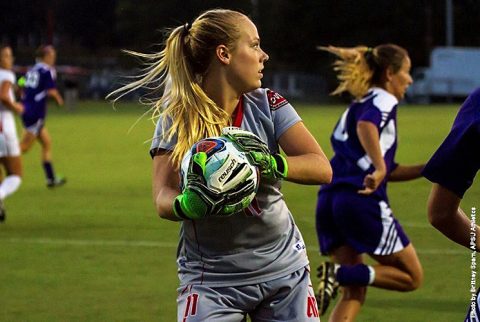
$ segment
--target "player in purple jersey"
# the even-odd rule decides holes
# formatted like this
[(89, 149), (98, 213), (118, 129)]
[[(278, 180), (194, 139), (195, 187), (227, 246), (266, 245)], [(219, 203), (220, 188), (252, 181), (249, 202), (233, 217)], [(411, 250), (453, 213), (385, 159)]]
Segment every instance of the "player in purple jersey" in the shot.
[[(151, 149), (153, 160), (153, 198), (157, 212), (163, 219), (181, 221), (180, 239), (177, 257), (180, 286), (178, 290), (178, 321), (245, 321), (248, 315), (252, 321), (319, 321), (318, 310), (311, 281), (303, 240), (280, 191), (282, 179), (305, 184), (328, 183), (331, 179), (331, 167), (322, 150), (287, 100), (273, 91), (261, 88), (264, 66), (269, 57), (261, 48), (257, 28), (248, 17), (236, 11), (215, 9), (203, 13), (190, 24), (175, 28), (169, 33), (165, 47), (160, 53), (148, 55), (136, 54), (149, 60), (150, 68), (139, 80), (123, 88), (120, 92), (162, 84), (164, 94), (153, 106), (159, 118)], [(263, 175), (255, 199), (247, 209), (230, 215), (212, 216), (202, 198), (202, 187), (179, 189), (179, 169), (181, 159), (194, 143), (203, 138), (220, 135), (227, 125), (233, 125), (249, 132), (229, 129), (225, 132), (235, 140), (239, 140), (239, 133), (253, 145), (263, 146), (263, 152), (256, 151), (254, 161), (265, 161), (256, 164)], [(279, 155), (281, 146), (287, 157)], [(246, 146), (245, 152), (255, 152)]]
[[(343, 289), (342, 296), (331, 313), (330, 321), (353, 321), (358, 314), (365, 300), (367, 287), (371, 285), (379, 288), (402, 291), (412, 291), (419, 287), (423, 278), (422, 268), (414, 248), (390, 209), (387, 193), (387, 181), (404, 181), (420, 177), (423, 165), (407, 166), (396, 164), (395, 159), (397, 144), (396, 116), (398, 104), (412, 80), (410, 73), (411, 62), (406, 50), (394, 44), (384, 44), (374, 48), (360, 47), (351, 48), (319, 47), (339, 57), (335, 64), (340, 84), (333, 94), (348, 92), (354, 96), (355, 100), (340, 118), (331, 137), (331, 141), (335, 154), (331, 161), (334, 176), (331, 184), (324, 185), (319, 191), (316, 215), (317, 234), (322, 255), (330, 255), (332, 262), (324, 262), (318, 269), (319, 284), (317, 301), (321, 312), (325, 312), (330, 301), (336, 294), (339, 284)], [(364, 252), (377, 262), (375, 266), (364, 265)]]
[[(477, 172), (480, 168), (480, 157), (477, 151), (480, 140), (480, 88), (477, 88), (465, 101), (459, 111), (450, 132), (444, 141), (428, 162), (422, 173), (433, 185), (428, 202), (428, 218), (432, 225), (452, 241), (478, 252), (480, 248), (480, 227), (476, 225), (472, 227), (472, 223), (459, 206), (462, 198), (472, 184)], [(469, 311), (465, 320), (469, 322), (479, 321), (480, 314), (478, 293), (477, 291), (476, 305), (475, 309)], [(473, 231), (476, 237), (475, 245), (471, 239)]]
[(15, 75), (12, 71), (14, 57), (10, 46), (6, 45), (0, 45), (0, 162), (5, 170), (6, 175), (0, 184), (0, 222), (5, 221), (6, 214), (3, 203), (4, 199), (16, 191), (21, 184), (22, 170), (22, 165), (19, 145), (14, 117), (14, 114), (21, 114), (24, 109), (21, 103), (16, 102), (13, 89), (15, 85)]
[(64, 103), (63, 99), (56, 87), (56, 72), (54, 68), (56, 57), (56, 49), (52, 46), (48, 45), (39, 47), (36, 53), (37, 63), (29, 70), (25, 76), (24, 93), (23, 103), (25, 107), (25, 111), (22, 115), (23, 126), (25, 128), (20, 145), (22, 153), (26, 153), (37, 139), (41, 145), (41, 159), (47, 182), (47, 187), (51, 188), (62, 185), (66, 182), (65, 178), (56, 176), (52, 164), (51, 137), (45, 125), (45, 121), (47, 112), (47, 98), (53, 98), (58, 105), (62, 106)]

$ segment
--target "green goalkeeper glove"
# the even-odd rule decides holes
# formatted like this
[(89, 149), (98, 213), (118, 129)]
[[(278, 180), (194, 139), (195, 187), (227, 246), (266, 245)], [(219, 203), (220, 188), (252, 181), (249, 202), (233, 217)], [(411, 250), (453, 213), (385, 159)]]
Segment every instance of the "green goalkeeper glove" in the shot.
[(273, 154), (253, 151), (248, 154), (253, 164), (259, 167), (262, 175), (269, 178), (282, 179), (286, 178), (288, 173), (288, 165), (286, 159), (280, 154)]
[(238, 146), (248, 157), (251, 163), (259, 168), (262, 175), (265, 177), (273, 179), (283, 179), (287, 177), (288, 173), (288, 164), (285, 158), (279, 154), (271, 154), (268, 147), (259, 137), (252, 133), (236, 127), (227, 127), (222, 130), (222, 135), (228, 138)]
[(250, 180), (227, 192), (221, 193), (214, 191), (207, 186), (204, 174), (205, 165), (207, 157), (205, 152), (199, 152), (192, 155), (187, 174), (187, 182), (181, 194), (175, 198), (173, 206), (174, 215), (182, 219), (189, 219), (196, 220), (211, 216), (229, 216), (247, 207), (251, 200), (244, 197), (251, 195), (256, 189), (254, 182)]

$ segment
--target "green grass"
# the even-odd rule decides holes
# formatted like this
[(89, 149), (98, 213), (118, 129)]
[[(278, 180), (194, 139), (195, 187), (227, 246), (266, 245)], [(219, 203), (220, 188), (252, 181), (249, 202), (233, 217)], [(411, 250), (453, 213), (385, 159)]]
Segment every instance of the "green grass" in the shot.
[[(128, 129), (144, 111), (141, 106), (120, 104), (116, 112), (106, 103), (83, 102), (74, 112), (51, 108), (47, 124), (53, 139), (54, 166), (57, 171), (67, 176), (68, 182), (65, 187), (53, 190), (46, 189), (37, 145), (24, 157), (24, 179), (20, 190), (6, 201), (8, 220), (0, 226), (0, 321), (174, 321), (176, 316), (176, 290), (177, 284), (175, 256), (179, 224), (156, 218), (151, 198), (151, 161), (148, 155), (149, 143), (144, 143), (152, 136), (153, 124), (145, 118), (128, 134)], [(425, 282), (420, 290), (410, 293), (399, 293), (370, 288), (359, 321), (460, 321), (464, 317), (469, 297), (469, 252), (452, 243), (429, 226), (426, 217), (426, 200), (431, 186), (425, 179), (410, 182), (391, 184), (389, 190), (393, 209), (416, 247), (425, 270)], [(399, 111), (400, 140), (397, 160), (401, 163), (417, 163), (426, 161), (450, 129), (457, 107), (450, 106), (402, 106)], [(313, 269), (322, 259), (318, 254), (314, 225), (314, 215), (317, 187), (284, 183), (285, 197), (305, 238)], [(297, 105), (297, 109), (330, 158), (329, 135), (344, 107)], [(477, 205), (480, 186), (477, 182), (467, 194), (462, 204), (465, 210)]]

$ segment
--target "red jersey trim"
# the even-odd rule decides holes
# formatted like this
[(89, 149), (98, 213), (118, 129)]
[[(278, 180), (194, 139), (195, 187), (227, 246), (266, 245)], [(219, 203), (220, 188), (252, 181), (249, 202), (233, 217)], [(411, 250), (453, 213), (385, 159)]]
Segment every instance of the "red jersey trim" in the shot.
[(233, 124), (232, 125), (236, 127), (241, 127), (242, 122), (244, 113), (243, 100), (243, 94), (240, 98), (236, 108), (235, 109), (232, 115)]

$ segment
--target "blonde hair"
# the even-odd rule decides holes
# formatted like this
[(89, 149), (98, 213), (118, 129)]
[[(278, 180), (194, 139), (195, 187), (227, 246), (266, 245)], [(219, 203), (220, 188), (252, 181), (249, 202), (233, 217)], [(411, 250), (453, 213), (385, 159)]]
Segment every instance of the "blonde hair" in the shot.
[(400, 46), (393, 44), (383, 44), (374, 48), (370, 48), (365, 46), (359, 46), (351, 48), (337, 47), (331, 46), (325, 47), (319, 46), (318, 49), (327, 51), (339, 57), (334, 63), (334, 69), (337, 73), (337, 78), (340, 83), (336, 89), (330, 95), (337, 95), (347, 91), (357, 99), (363, 97), (367, 92), (369, 88), (375, 85), (382, 86), (385, 82), (385, 72), (388, 68), (392, 68), (393, 74), (399, 71), (405, 58), (408, 57), (408, 52)]
[(217, 46), (222, 44), (232, 50), (240, 36), (238, 21), (247, 17), (240, 12), (222, 9), (213, 9), (205, 12), (196, 18), (192, 25), (186, 24), (170, 30), (163, 49), (159, 53), (147, 54), (130, 51), (125, 52), (145, 60), (146, 67), (136, 80), (114, 91), (107, 96), (118, 95), (117, 99), (130, 92), (140, 88), (146, 88), (155, 92), (163, 92), (160, 97), (150, 101), (153, 120), (162, 117), (163, 139), (169, 141), (176, 135), (177, 141), (171, 156), (173, 164), (178, 167), (184, 155), (193, 144), (202, 138), (219, 135), (222, 128), (228, 124), (230, 116), (212, 100), (207, 95), (201, 87), (203, 76), (207, 73)]

